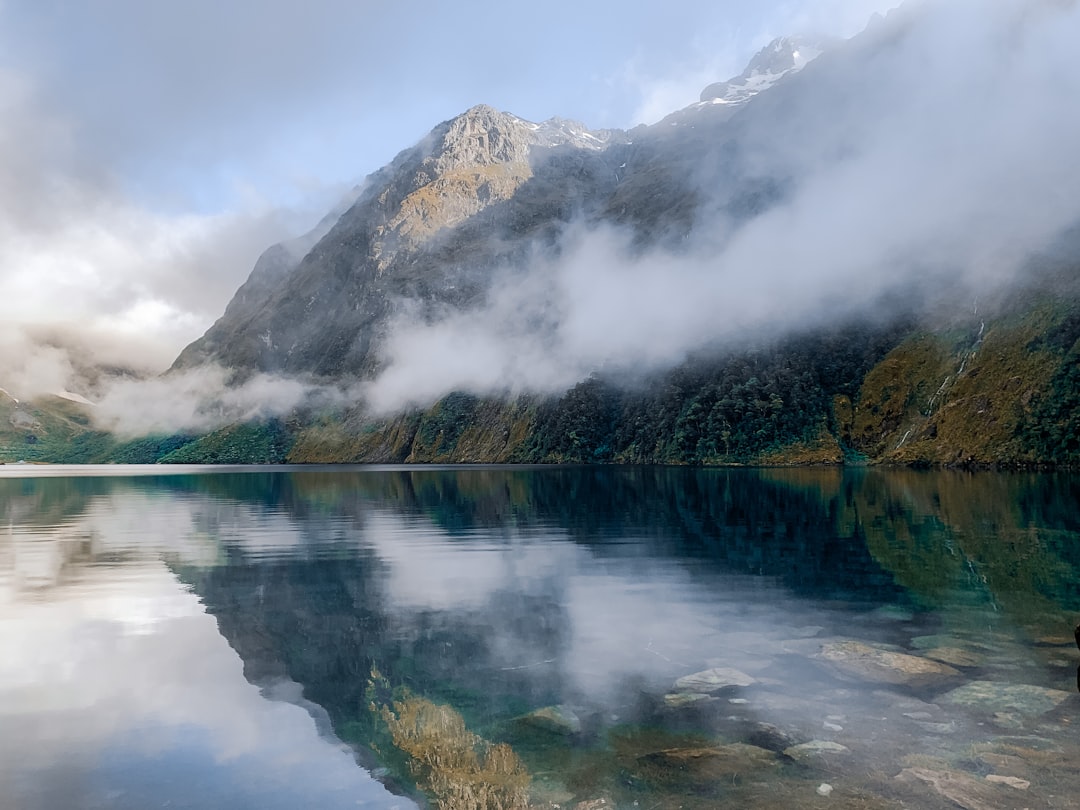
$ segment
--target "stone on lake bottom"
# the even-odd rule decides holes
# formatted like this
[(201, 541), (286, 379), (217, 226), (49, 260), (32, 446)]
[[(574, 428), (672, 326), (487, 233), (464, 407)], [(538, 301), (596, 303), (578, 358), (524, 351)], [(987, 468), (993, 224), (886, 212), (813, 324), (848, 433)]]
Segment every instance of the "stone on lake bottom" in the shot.
[(846, 746), (831, 741), (813, 740), (812, 741), (789, 747), (783, 751), (784, 755), (798, 762), (807, 762), (819, 757), (850, 753)]
[(992, 719), (994, 724), (1000, 728), (1015, 731), (1024, 729), (1024, 723), (1022, 715), (1012, 712), (994, 712)]
[(1029, 789), (1031, 785), (1030, 781), (1016, 777), (993, 774), (989, 774), (984, 778), (989, 782), (996, 784), (1001, 784), (1009, 786), (1019, 790), (1025, 790)]
[(580, 734), (582, 729), (580, 718), (568, 706), (558, 705), (545, 707), (520, 717), (521, 722), (554, 733), (570, 736)]
[(637, 762), (640, 775), (649, 781), (657, 783), (685, 784), (698, 787), (749, 775), (756, 771), (777, 766), (780, 761), (775, 753), (756, 746), (740, 743), (711, 747), (667, 749), (638, 757)]
[(926, 768), (913, 767), (902, 770), (895, 778), (899, 782), (928, 788), (940, 796), (966, 810), (1001, 810), (1001, 797), (998, 788), (967, 774), (956, 771), (935, 770)]
[(925, 651), (922, 656), (956, 667), (977, 667), (985, 663), (985, 655), (957, 647), (937, 647)]
[(924, 722), (915, 722), (919, 728), (928, 733), (938, 735), (949, 735), (957, 732), (957, 726), (954, 720), (946, 723)]
[(681, 693), (669, 693), (664, 696), (664, 704), (669, 708), (682, 708), (702, 702), (711, 702), (715, 700), (708, 695), (700, 693), (683, 692)]
[(835, 672), (841, 676), (872, 682), (919, 689), (939, 686), (962, 677), (960, 672), (948, 665), (917, 656), (885, 650), (858, 642), (830, 642), (822, 646), (818, 659), (823, 661)]
[(999, 713), (1003, 715), (1018, 715), (1026, 717), (1036, 717), (1052, 710), (1071, 696), (1069, 692), (1031, 685), (984, 681), (975, 681), (948, 692), (941, 698), (943, 702), (983, 710), (990, 713)]
[(756, 679), (737, 669), (725, 667), (717, 667), (679, 678), (675, 683), (675, 691), (709, 694), (733, 687), (744, 687), (757, 683)]

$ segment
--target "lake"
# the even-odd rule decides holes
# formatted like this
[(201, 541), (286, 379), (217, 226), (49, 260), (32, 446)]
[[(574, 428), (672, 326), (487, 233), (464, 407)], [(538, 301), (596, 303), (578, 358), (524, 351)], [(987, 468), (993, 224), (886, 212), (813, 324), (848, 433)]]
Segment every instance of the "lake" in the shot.
[(671, 468), (223, 468), (0, 467), (0, 809), (22, 810), (86, 808), (441, 808), (855, 808), (1080, 808), (1080, 656), (1071, 632), (1080, 616), (1080, 476), (861, 469), (732, 470)]

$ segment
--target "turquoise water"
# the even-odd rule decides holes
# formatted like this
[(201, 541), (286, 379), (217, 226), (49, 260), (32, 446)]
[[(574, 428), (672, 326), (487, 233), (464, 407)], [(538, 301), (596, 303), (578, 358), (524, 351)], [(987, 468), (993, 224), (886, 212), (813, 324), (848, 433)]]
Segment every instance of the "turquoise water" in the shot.
[(281, 807), (568, 807), (1079, 807), (1077, 663), (1072, 629), (1080, 615), (1080, 477), (869, 470), (703, 470), (656, 468), (7, 468), (0, 479), (0, 808)]

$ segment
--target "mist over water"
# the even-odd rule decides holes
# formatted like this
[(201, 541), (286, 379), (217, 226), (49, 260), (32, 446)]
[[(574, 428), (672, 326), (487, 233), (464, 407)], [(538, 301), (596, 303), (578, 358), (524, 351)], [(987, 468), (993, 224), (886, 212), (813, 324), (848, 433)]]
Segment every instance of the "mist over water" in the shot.
[[(0, 737), (0, 777), (29, 808), (89, 807), (97, 796), (123, 807), (170, 799), (181, 806), (217, 795), (256, 798), (274, 807), (320, 795), (332, 807), (366, 796), (379, 807), (408, 806), (370, 780), (367, 769), (394, 786), (410, 778), (371, 702), (413, 699), (450, 707), (479, 738), (510, 745), (534, 777), (531, 794), (539, 802), (614, 798), (617, 804), (795, 806), (824, 780), (835, 785), (837, 801), (880, 796), (933, 808), (939, 798), (895, 780), (902, 769), (934, 768), (981, 781), (984, 770), (1029, 780), (1031, 802), (1074, 791), (1076, 746), (1067, 722), (1075, 708), (1076, 653), (1069, 631), (1080, 608), (1074, 476), (806, 470), (366, 468), (225, 473), (197, 470), (110, 477), (0, 473), (5, 535), (0, 535), (0, 630), (22, 654), (0, 666), (0, 719), (19, 734)], [(927, 660), (950, 656), (957, 666), (941, 684), (891, 683), (830, 668), (821, 651), (847, 643)], [(666, 752), (735, 745), (728, 754), (764, 747), (769, 779), (721, 777), (665, 765)], [(695, 697), (675, 681), (708, 668), (738, 669), (751, 683)], [(950, 702), (957, 686), (991, 683), (1016, 689), (1011, 708)], [(811, 740), (845, 746), (841, 758), (797, 765), (779, 751)], [(523, 717), (552, 706), (569, 726), (552, 728)], [(66, 805), (52, 785), (88, 786)], [(339, 744), (354, 745), (361, 768)]]

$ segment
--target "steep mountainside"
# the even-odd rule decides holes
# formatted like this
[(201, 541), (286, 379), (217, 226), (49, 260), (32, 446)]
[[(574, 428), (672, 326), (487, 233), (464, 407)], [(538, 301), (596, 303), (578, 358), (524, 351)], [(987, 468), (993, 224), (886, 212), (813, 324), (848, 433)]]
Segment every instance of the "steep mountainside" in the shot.
[[(357, 201), (293, 268), (272, 248), (220, 321), (178, 357), (176, 369), (214, 361), (241, 372), (264, 371), (334, 378), (344, 375), (370, 376), (381, 366), (380, 350), (388, 320), (408, 305), (420, 321), (443, 307), (465, 308), (482, 300), (496, 268), (522, 267), (538, 256), (558, 255), (566, 226), (608, 224), (629, 229), (638, 248), (661, 247), (678, 252), (691, 234), (721, 241), (745, 222), (783, 201), (816, 161), (831, 161), (846, 139), (842, 115), (823, 119), (818, 113), (822, 94), (832, 94), (832, 84), (859, 72), (860, 49), (842, 48), (808, 65), (823, 45), (787, 39), (771, 43), (752, 62), (746, 73), (724, 85), (731, 104), (695, 104), (650, 127), (638, 127), (632, 132), (592, 131), (557, 118), (539, 125), (480, 105), (437, 127), (423, 140), (366, 181)], [(877, 89), (847, 82), (845, 104), (870, 103)], [(818, 81), (801, 86), (795, 81), (814, 71)]]
[(183, 352), (174, 366), (181, 369), (212, 360), (243, 372), (256, 370), (331, 377), (369, 374), (378, 366), (377, 350), (382, 328), (398, 300), (461, 306), (475, 299), (495, 266), (521, 259), (529, 238), (563, 222), (613, 186), (615, 150), (605, 148), (625, 139), (621, 132), (591, 132), (572, 122), (553, 120), (537, 125), (482, 105), (438, 126), (421, 143), (399, 155), (390, 165), (368, 179), (357, 200), (293, 268), (278, 260), (279, 249), (262, 263), (277, 268), (277, 284), (255, 284), (270, 274), (260, 267), (245, 286), (243, 306), (235, 301), (206, 335)]
[[(480, 105), (444, 123), (369, 178), (310, 234), (268, 249), (217, 323), (177, 358), (174, 374), (211, 362), (227, 368), (237, 383), (264, 371), (350, 391), (347, 399), (198, 435), (157, 436), (123, 443), (91, 429), (86, 414), (33, 419), (61, 442), (36, 446), (34, 459), (214, 462), (597, 462), (723, 464), (867, 463), (1024, 466), (1080, 464), (1080, 273), (1080, 241), (1063, 200), (1025, 183), (1023, 157), (1040, 153), (1019, 121), (1040, 84), (1018, 70), (1017, 114), (1000, 127), (996, 82), (1011, 82), (1009, 70), (974, 54), (955, 54), (982, 21), (950, 17), (948, 4), (911, 4), (847, 42), (785, 37), (767, 45), (738, 77), (705, 87), (698, 101), (658, 122), (629, 131), (596, 131), (558, 118), (538, 124)], [(401, 402), (420, 402), (376, 414), (364, 387), (394, 366), (393, 340), (449, 322), (482, 331), (508, 287), (517, 294), (498, 314), (531, 338), (528, 360), (517, 343), (497, 348), (521, 366), (540, 365), (563, 349), (574, 296), (592, 295), (610, 310), (602, 325), (573, 322), (586, 341), (605, 342), (609, 332), (642, 333), (630, 354), (574, 366), (576, 384), (450, 385)], [(1018, 0), (994, 12), (1009, 20), (1014, 55), (1022, 50), (1024, 28), (1044, 24), (1060, 7)], [(41, 439), (24, 407), (7, 415), (13, 458)], [(582, 237), (613, 233), (621, 246), (559, 269)], [(647, 318), (650, 294), (658, 308), (695, 310), (687, 325)], [(683, 333), (661, 361), (650, 360), (652, 330)], [(972, 108), (944, 125), (936, 121), (958, 103)], [(605, 262), (604, 286), (580, 277)], [(1060, 171), (1032, 162), (1034, 178)], [(668, 297), (669, 288), (702, 284)], [(558, 287), (558, 271), (575, 283)]]

